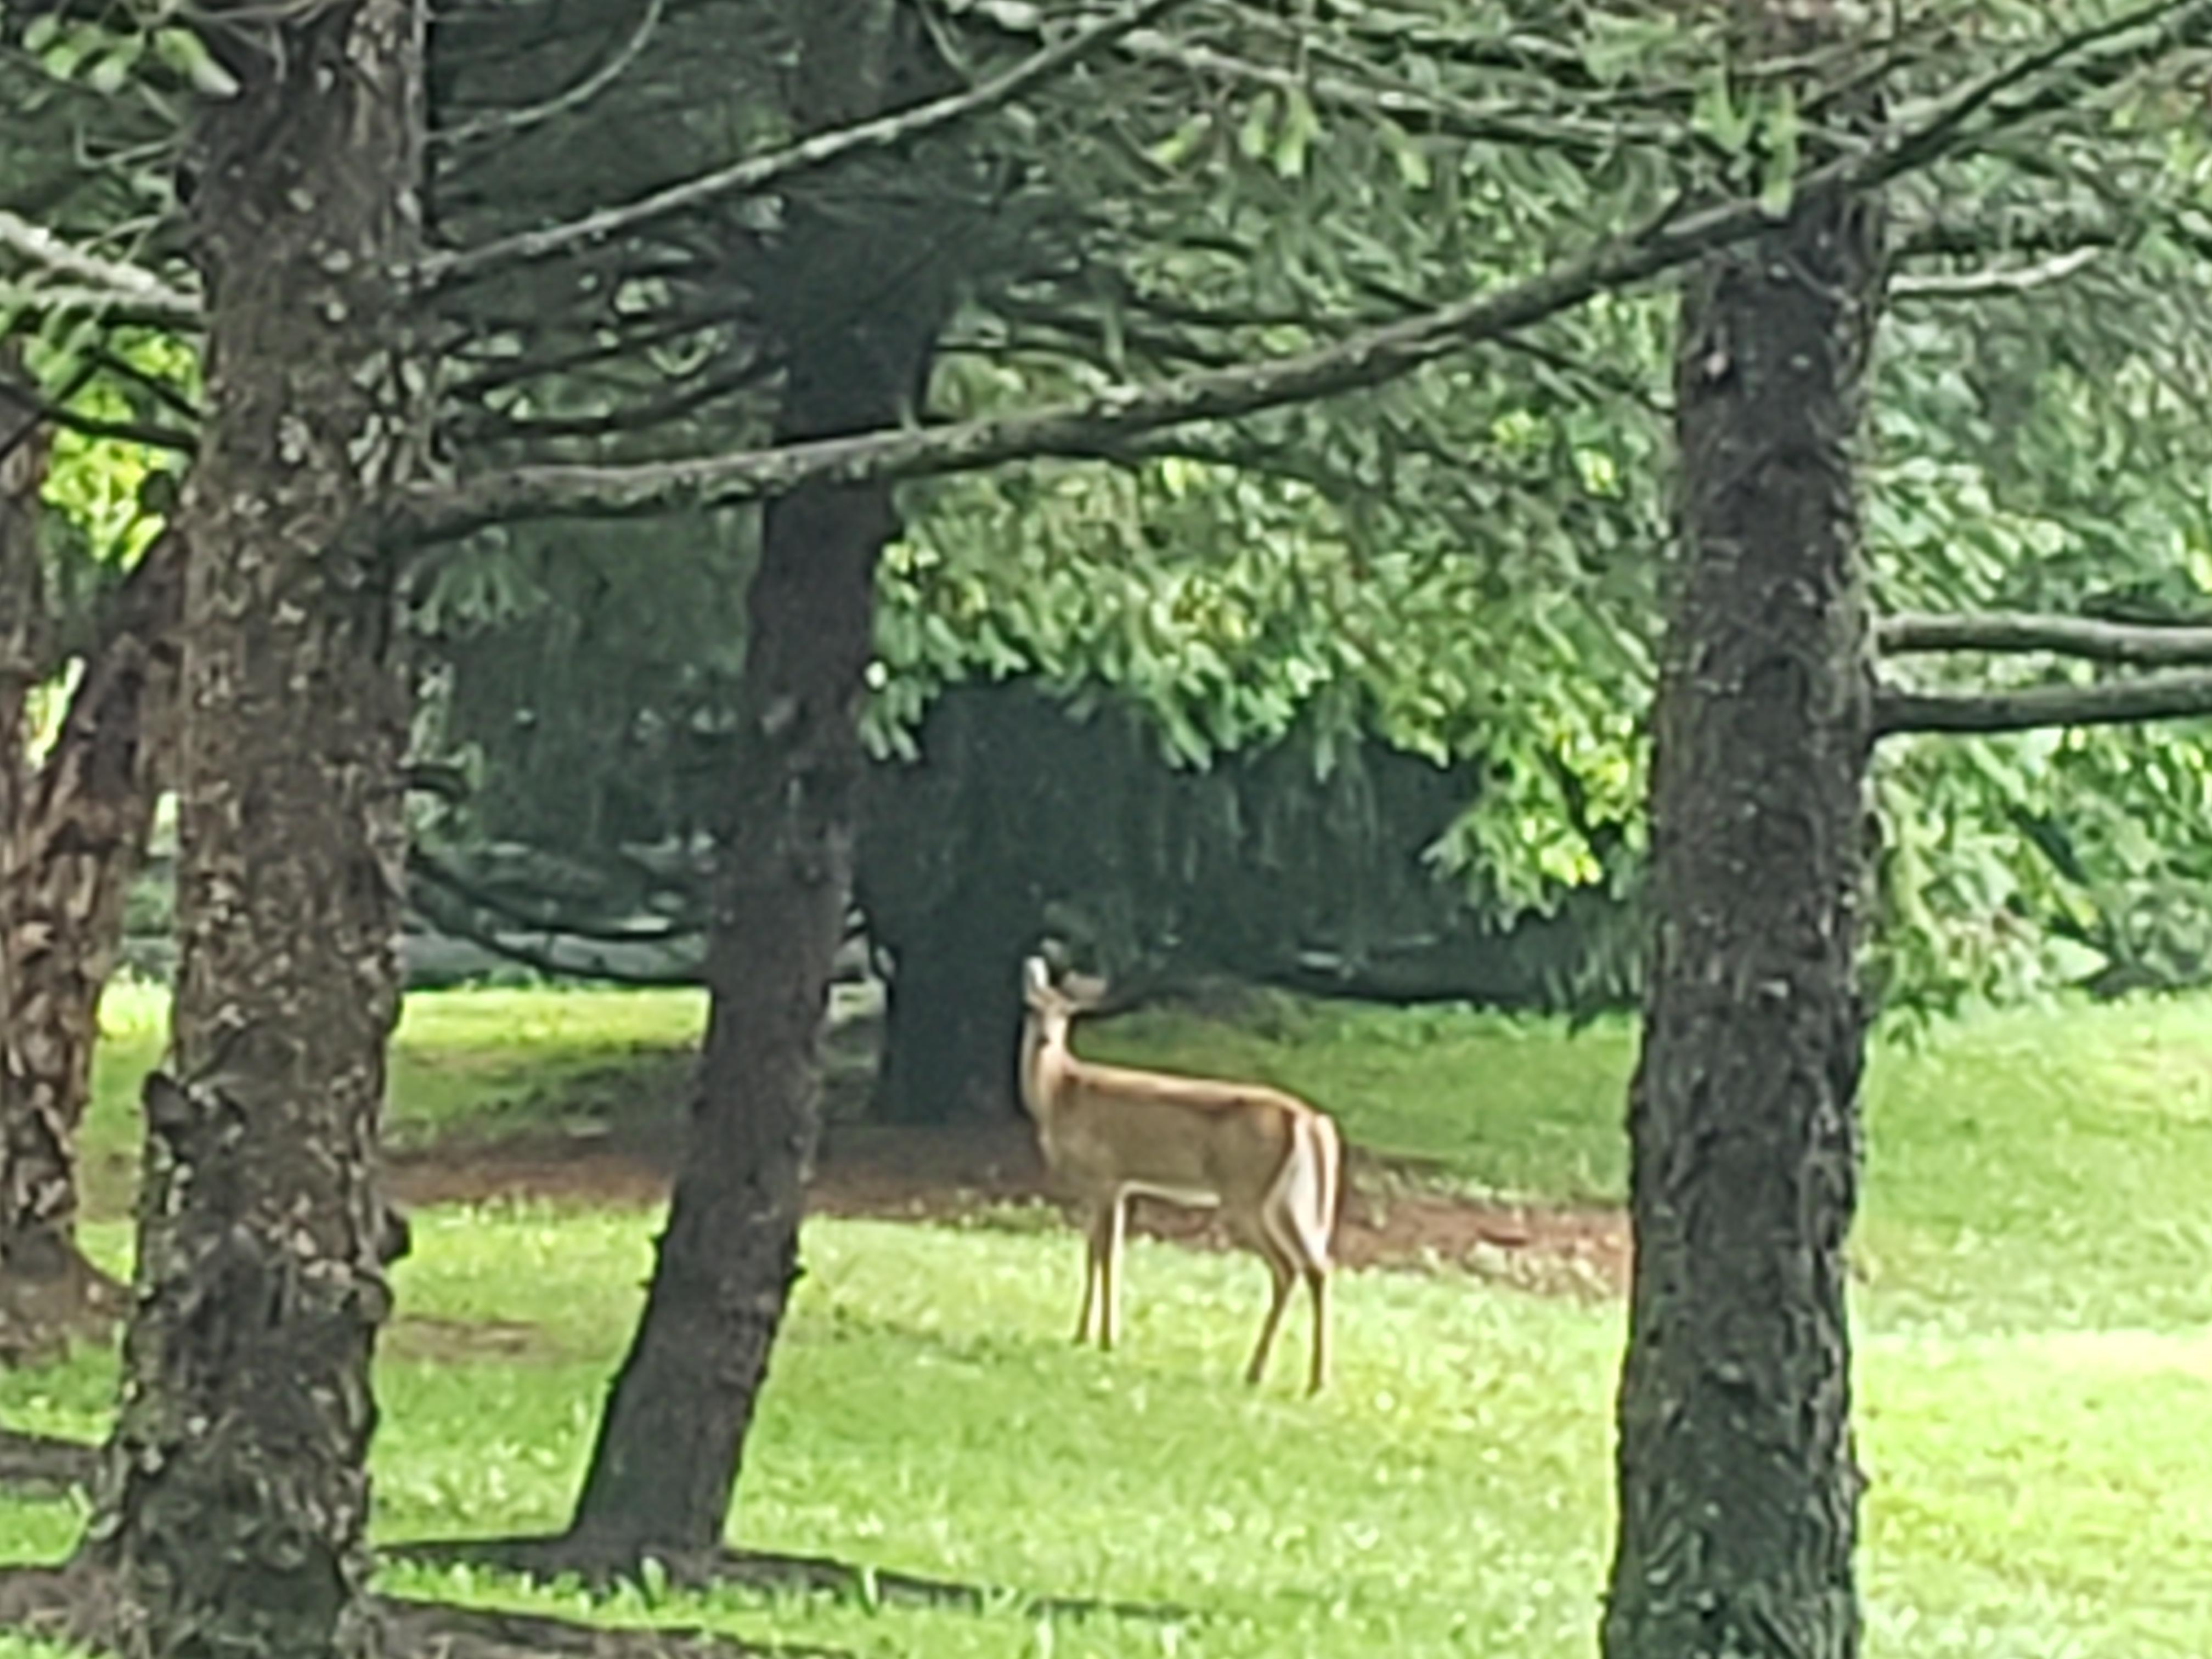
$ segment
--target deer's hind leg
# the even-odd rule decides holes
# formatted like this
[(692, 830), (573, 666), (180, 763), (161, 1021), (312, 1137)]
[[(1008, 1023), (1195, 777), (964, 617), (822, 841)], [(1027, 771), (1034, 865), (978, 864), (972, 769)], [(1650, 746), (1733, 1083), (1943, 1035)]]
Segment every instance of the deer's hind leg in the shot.
[(1329, 1276), (1328, 1268), (1310, 1264), (1301, 1269), (1309, 1287), (1313, 1322), (1309, 1395), (1317, 1395), (1324, 1389), (1328, 1371), (1330, 1349), (1328, 1327), (1329, 1297)]
[(1256, 1386), (1262, 1379), (1297, 1278), (1289, 1264), (1270, 1248), (1260, 1251), (1268, 1267), (1273, 1283), (1270, 1306), (1246, 1373), (1247, 1384)]

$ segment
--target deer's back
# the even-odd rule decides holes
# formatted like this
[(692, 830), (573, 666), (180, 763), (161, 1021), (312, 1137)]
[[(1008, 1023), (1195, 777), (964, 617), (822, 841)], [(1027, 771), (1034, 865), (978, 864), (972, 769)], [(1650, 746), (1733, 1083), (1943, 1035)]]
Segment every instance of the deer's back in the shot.
[(1043, 1129), (1046, 1156), (1062, 1179), (1091, 1190), (1128, 1187), (1191, 1198), (1211, 1196), (1234, 1208), (1256, 1204), (1274, 1182), (1293, 1145), (1292, 1119), (1310, 1108), (1267, 1086), (1165, 1077), (1118, 1068), (1077, 1065), (1063, 1078), (1060, 1104)]

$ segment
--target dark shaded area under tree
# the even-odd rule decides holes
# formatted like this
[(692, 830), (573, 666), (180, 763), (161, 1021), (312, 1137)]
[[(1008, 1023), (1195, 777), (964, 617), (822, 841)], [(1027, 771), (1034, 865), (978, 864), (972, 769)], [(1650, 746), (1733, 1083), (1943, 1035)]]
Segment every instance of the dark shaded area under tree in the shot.
[(873, 1115), (888, 1121), (928, 1122), (1012, 1112), (1019, 963), (1043, 935), (1057, 936), (1114, 978), (1121, 1003), (1212, 975), (1389, 1002), (1451, 1000), (1514, 1008), (1589, 1007), (1632, 995), (1637, 958), (1632, 907), (1600, 889), (1570, 896), (1555, 913), (1498, 928), (1486, 921), (1464, 878), (1437, 870), (1425, 855), (1481, 786), (1478, 767), (1447, 768), (1355, 733), (1335, 738), (1326, 765), (1309, 719), (1271, 744), (1227, 755), (1206, 771), (1169, 767), (1146, 722), (1119, 702), (1102, 698), (1085, 719), (1042, 687), (1019, 682), (948, 688), (921, 727), (918, 761), (881, 763), (871, 771), (856, 890), (872, 939), (888, 969), (885, 1043)]

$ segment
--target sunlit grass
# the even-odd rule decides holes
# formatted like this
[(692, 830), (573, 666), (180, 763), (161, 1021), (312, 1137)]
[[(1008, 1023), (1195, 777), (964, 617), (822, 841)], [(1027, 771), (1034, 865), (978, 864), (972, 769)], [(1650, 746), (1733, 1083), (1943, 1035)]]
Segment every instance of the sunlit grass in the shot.
[[(1303, 1323), (1259, 1395), (1235, 1380), (1260, 1314), (1263, 1277), (1252, 1261), (1137, 1243), (1127, 1277), (1128, 1340), (1109, 1358), (1069, 1345), (1079, 1252), (1071, 1234), (817, 1220), (740, 1492), (739, 1540), (1048, 1594), (1175, 1603), (1196, 1613), (1185, 1622), (873, 1607), (857, 1599), (631, 1594), (590, 1609), (574, 1591), (526, 1591), (493, 1577), (388, 1569), (392, 1588), (605, 1619), (699, 1621), (748, 1637), (886, 1655), (1590, 1655), (1610, 1537), (1611, 1407), (1621, 1313), (1449, 1276), (1354, 1275), (1341, 1288), (1338, 1385), (1316, 1403), (1296, 1395)], [(1879, 1053), (1873, 1066), (1856, 1382), (1866, 1499), (1869, 1655), (2102, 1659), (2212, 1653), (2212, 1000), (2009, 1014), (1947, 1029), (1917, 1051)], [(655, 1217), (506, 1206), (421, 1213), (380, 1369), (379, 1531), (386, 1539), (553, 1528), (566, 1519), (605, 1384), (635, 1314)], [(1276, 1078), (1331, 1107), (1358, 1139), (1436, 1160), (1470, 1183), (1560, 1197), (1615, 1194), (1630, 1033), (1618, 1024), (1582, 1033), (1442, 1010), (1411, 1015), (1286, 1009), (1255, 1032), (1173, 1016), (1117, 1022), (1087, 1035), (1091, 1052)], [(567, 1081), (689, 1041), (698, 1010), (684, 998), (469, 993), (416, 999), (404, 1034), (394, 1115), (420, 1133), (557, 1113)], [(10, 1425), (93, 1435), (112, 1401), (112, 1359), (83, 1355), (57, 1370), (0, 1376), (0, 1413)], [(0, 1547), (18, 1559), (55, 1556), (75, 1537), (73, 1505), (0, 1504)], [(128, 1247), (112, 1222), (88, 1241), (112, 1262)]]

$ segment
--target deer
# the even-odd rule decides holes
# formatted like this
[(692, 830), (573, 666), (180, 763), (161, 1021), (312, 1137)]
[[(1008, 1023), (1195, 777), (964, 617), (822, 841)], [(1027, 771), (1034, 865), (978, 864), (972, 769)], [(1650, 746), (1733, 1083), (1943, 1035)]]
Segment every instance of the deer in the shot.
[(1218, 1209), (1236, 1242), (1262, 1257), (1273, 1279), (1272, 1301), (1245, 1375), (1251, 1386), (1261, 1381), (1295, 1285), (1303, 1279), (1310, 1292), (1313, 1324), (1308, 1393), (1322, 1391), (1328, 1370), (1328, 1280), (1340, 1188), (1342, 1143), (1334, 1121), (1313, 1105), (1273, 1087), (1108, 1066), (1079, 1060), (1069, 1049), (1069, 1030), (1076, 1015), (1097, 1007), (1104, 989), (1056, 982), (1045, 960), (1032, 955), (1024, 965), (1024, 1019), (1019, 1069), (1019, 1090), (1048, 1170), (1085, 1212), (1087, 1243), (1085, 1287), (1074, 1341), (1085, 1345), (1096, 1327), (1102, 1352), (1114, 1349), (1118, 1323), (1118, 1285), (1129, 1198), (1141, 1194), (1187, 1207)]

